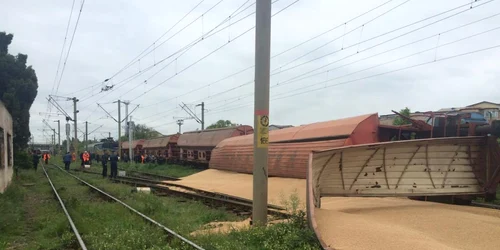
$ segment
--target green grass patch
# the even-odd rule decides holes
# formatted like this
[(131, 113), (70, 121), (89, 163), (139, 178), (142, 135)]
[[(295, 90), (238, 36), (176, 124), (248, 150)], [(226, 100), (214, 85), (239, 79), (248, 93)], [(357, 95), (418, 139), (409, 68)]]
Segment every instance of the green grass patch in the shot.
[(33, 170), (19, 170), (18, 176), (13, 181), (9, 187), (4, 193), (0, 195), (0, 211), (2, 211), (2, 216), (0, 216), (0, 249), (75, 249), (72, 243), (74, 237), (70, 230), (67, 220), (55, 198), (53, 195), (52, 190), (41, 170), (42, 169), (38, 169), (38, 173)]
[[(200, 202), (177, 197), (156, 196), (152, 194), (132, 192), (133, 187), (123, 184), (114, 183), (97, 175), (70, 172), (118, 198), (139, 211), (178, 233), (207, 249), (320, 249), (313, 233), (306, 225), (305, 217), (297, 212), (291, 222), (277, 224), (266, 227), (251, 227), (222, 234), (189, 235), (195, 231), (206, 228), (206, 223), (228, 221), (241, 221), (247, 218), (237, 216), (222, 209), (211, 208)], [(60, 170), (49, 166), (48, 171), (66, 206), (89, 249), (192, 249), (184, 243), (167, 235), (164, 231), (153, 225), (145, 222), (142, 218), (132, 213), (120, 204), (105, 199)], [(76, 238), (73, 234), (59, 204), (55, 198), (40, 166), (38, 171), (21, 169), (18, 177), (0, 198), (0, 210), (3, 214), (0, 218), (0, 249), (78, 249)]]

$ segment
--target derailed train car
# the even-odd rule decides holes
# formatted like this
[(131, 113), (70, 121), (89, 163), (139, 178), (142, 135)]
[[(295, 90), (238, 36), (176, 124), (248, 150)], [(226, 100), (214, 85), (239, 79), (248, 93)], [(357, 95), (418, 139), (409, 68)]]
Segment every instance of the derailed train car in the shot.
[(173, 163), (178, 162), (180, 149), (177, 145), (177, 142), (180, 135), (177, 134), (170, 135), (161, 137), (148, 140), (145, 141), (143, 145), (143, 152), (148, 155), (154, 155), (159, 157), (163, 160), (164, 159), (168, 163)]
[[(360, 116), (330, 121), (314, 123), (300, 126), (270, 131), (269, 136), (270, 142), (269, 146), (268, 175), (280, 177), (302, 178), (306, 178), (306, 167), (308, 162), (309, 154), (312, 150), (318, 150), (358, 144), (377, 142), (378, 114), (368, 114)], [(252, 173), (253, 167), (253, 135), (247, 135), (227, 139), (219, 143), (213, 150), (209, 168), (224, 170), (246, 173)]]
[(201, 131), (196, 131), (186, 132), (179, 137), (177, 144), (180, 149), (179, 161), (184, 164), (206, 165), (211, 161), (212, 155), (212, 150), (222, 141), (229, 138), (242, 136), (252, 134), (253, 132), (253, 127), (246, 125), (241, 125), (239, 126), (229, 127), (225, 128), (209, 129)]

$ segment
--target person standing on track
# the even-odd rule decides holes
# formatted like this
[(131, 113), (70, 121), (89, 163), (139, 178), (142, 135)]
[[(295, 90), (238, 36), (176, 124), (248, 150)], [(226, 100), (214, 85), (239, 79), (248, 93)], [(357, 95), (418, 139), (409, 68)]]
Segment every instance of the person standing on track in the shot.
[(63, 157), (63, 161), (65, 165), (65, 170), (68, 171), (70, 170), (70, 166), (72, 158), (71, 154), (69, 153), (71, 152), (67, 152)]
[(111, 178), (116, 178), (117, 174), (117, 169), (118, 161), (119, 161), (118, 157), (115, 152), (116, 151), (113, 151), (111, 156), (110, 156), (111, 174)]
[(84, 151), (82, 158), (83, 156), (83, 164), (86, 165), (90, 165), (90, 154), (86, 151)]
[(50, 154), (48, 153), (44, 153), (43, 158), (44, 162), (46, 166), (48, 165), (48, 161), (50, 158)]
[(107, 163), (109, 159), (109, 156), (106, 151), (105, 151), (101, 157), (100, 158), (102, 165), (103, 168), (102, 173), (103, 178), (106, 178), (107, 176)]
[(40, 159), (40, 155), (35, 151), (33, 151), (32, 159), (35, 170), (36, 172)]

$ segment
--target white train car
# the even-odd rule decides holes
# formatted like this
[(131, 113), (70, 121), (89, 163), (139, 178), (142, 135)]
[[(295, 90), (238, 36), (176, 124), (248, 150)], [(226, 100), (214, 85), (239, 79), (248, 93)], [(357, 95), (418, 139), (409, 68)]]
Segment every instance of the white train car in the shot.
[(13, 122), (12, 118), (10, 114), (2, 102), (0, 100), (0, 193), (3, 193), (11, 181), (13, 174), (13, 166), (14, 162), (13, 157)]

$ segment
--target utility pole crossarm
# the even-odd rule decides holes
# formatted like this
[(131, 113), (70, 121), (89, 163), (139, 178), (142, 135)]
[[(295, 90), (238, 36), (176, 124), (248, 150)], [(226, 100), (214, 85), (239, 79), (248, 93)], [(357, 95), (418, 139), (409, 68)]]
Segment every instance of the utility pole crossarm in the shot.
[(119, 121), (116, 119), (107, 111), (99, 104), (97, 103), (98, 106), (104, 111), (105, 111), (106, 114), (110, 116), (108, 117), (110, 117), (117, 122)]
[(202, 122), (200, 118), (198, 118), (198, 117), (192, 110), (187, 107), (187, 105), (183, 103), (183, 105), (180, 105), (182, 109), (186, 111), (186, 113), (187, 113), (194, 119), (199, 123), (201, 123)]

